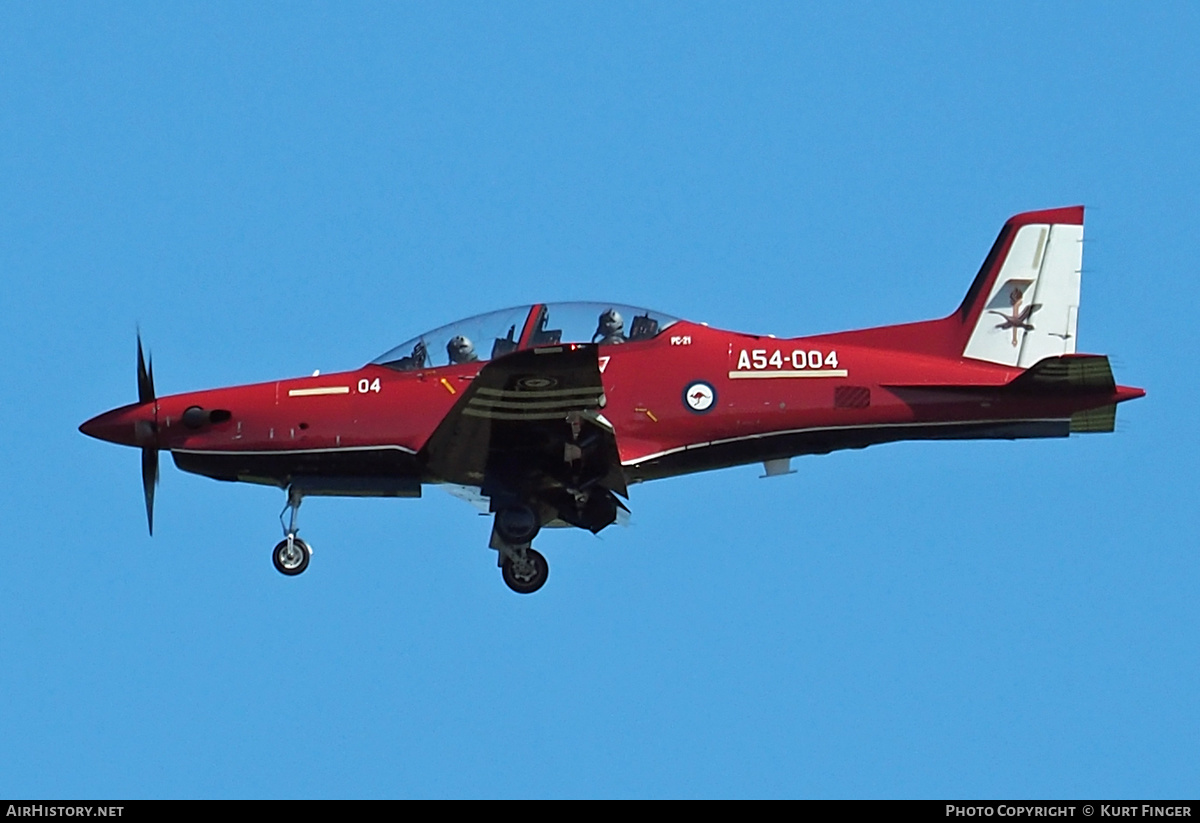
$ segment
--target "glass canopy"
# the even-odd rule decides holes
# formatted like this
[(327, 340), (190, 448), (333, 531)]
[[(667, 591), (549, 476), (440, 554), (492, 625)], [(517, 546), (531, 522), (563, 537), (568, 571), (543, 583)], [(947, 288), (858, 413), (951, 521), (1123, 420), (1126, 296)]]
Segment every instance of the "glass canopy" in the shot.
[(677, 318), (646, 309), (611, 303), (554, 303), (515, 307), (473, 317), (443, 326), (404, 342), (374, 359), (372, 363), (403, 371), (493, 359), (521, 348), (562, 343), (594, 343), (612, 345), (651, 339), (676, 322)]

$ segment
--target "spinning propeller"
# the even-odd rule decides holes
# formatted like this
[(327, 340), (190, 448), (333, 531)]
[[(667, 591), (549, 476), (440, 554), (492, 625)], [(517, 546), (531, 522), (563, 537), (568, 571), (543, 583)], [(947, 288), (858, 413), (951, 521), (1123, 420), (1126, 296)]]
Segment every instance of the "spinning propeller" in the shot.
[(180, 412), (171, 411), (192, 399), (201, 399), (201, 393), (166, 398), (165, 408), (161, 408), (155, 391), (152, 363), (146, 356), (139, 333), (137, 337), (137, 401), (101, 414), (83, 423), (79, 428), (85, 434), (108, 442), (135, 447), (141, 449), (141, 470), (148, 528), (153, 535), (153, 509), (155, 490), (159, 476), (159, 450), (170, 447), (172, 425), (177, 422), (175, 442), (191, 433), (202, 433), (207, 427), (226, 423), (233, 415), (228, 409), (206, 409), (197, 404), (189, 405)]
[(149, 533), (153, 535), (153, 508), (155, 489), (159, 479), (157, 437), (157, 405), (153, 379), (152, 360), (148, 363), (145, 358), (139, 332), (137, 338), (137, 375), (138, 401), (140, 405), (153, 404), (153, 418), (149, 420), (142, 419), (135, 422), (135, 438), (141, 447), (141, 471)]

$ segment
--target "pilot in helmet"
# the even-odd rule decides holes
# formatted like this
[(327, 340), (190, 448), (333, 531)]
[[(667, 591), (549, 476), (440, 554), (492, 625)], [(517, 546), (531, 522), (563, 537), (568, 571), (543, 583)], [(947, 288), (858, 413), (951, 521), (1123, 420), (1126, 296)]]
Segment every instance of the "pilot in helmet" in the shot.
[(623, 326), (623, 319), (620, 313), (613, 308), (609, 308), (600, 315), (597, 330), (593, 337), (593, 342), (598, 342), (603, 345), (622, 343), (626, 342)]
[(478, 358), (473, 345), (469, 338), (462, 335), (457, 335), (450, 340), (447, 345), (450, 364), (476, 362)]

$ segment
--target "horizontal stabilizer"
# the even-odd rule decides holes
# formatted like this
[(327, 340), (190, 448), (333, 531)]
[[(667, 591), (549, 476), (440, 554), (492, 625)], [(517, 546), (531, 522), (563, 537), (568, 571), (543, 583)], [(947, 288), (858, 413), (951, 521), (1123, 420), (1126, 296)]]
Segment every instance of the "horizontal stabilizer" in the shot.
[(1071, 355), (1045, 358), (1031, 367), (1009, 384), (1012, 389), (1036, 392), (1076, 392), (1115, 391), (1116, 385), (1108, 357), (1099, 355)]
[(983, 384), (927, 385), (894, 385), (886, 386), (907, 402), (927, 402), (932, 398), (948, 399), (952, 397), (1027, 395), (1074, 397), (1080, 406), (1094, 402), (1102, 405), (1070, 414), (1070, 433), (1114, 432), (1115, 428), (1116, 402), (1143, 396), (1142, 390), (1116, 386), (1108, 357), (1099, 355), (1064, 355), (1044, 358), (1004, 386)]
[(921, 391), (966, 393), (1004, 391), (1047, 394), (1052, 393), (1088, 393), (1099, 392), (1110, 393), (1116, 390), (1115, 380), (1107, 357), (1100, 355), (1066, 355), (1045, 358), (1006, 384), (978, 382), (936, 384), (932, 383), (910, 384), (884, 384), (885, 388), (895, 391)]
[(1104, 406), (1075, 413), (1070, 417), (1070, 432), (1075, 433), (1112, 433), (1115, 429), (1116, 407), (1115, 403)]

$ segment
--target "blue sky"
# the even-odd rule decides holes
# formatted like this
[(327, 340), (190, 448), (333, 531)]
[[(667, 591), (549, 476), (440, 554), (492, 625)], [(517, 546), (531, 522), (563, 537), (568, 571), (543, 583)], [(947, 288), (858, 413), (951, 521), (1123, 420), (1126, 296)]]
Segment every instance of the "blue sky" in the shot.
[[(1194, 797), (1200, 724), (1195, 310), (1200, 12), (1194, 4), (648, 4), (5, 4), (0, 15), (0, 332), (5, 342), (0, 499), (0, 797), (798, 796), (841, 797)], [(300, 521), (317, 554), (304, 576), (285, 580), (270, 564), (283, 493), (181, 474), (164, 458), (153, 539), (146, 534), (135, 453), (78, 434), (83, 419), (135, 398), (134, 330), (141, 325), (161, 394), (355, 367), (427, 327), (529, 300), (593, 299), (643, 305), (720, 327), (790, 336), (941, 316), (955, 308), (1004, 219), (1020, 210), (1087, 205), (1080, 350), (1111, 354), (1119, 380), (1150, 392), (1120, 409), (1117, 433), (1051, 441), (900, 444), (795, 461), (796, 475), (764, 481), (757, 465), (635, 487), (630, 528), (541, 536), (553, 574), (535, 597), (505, 589), (486, 545), (489, 521), (435, 488), (419, 501), (310, 499)]]

